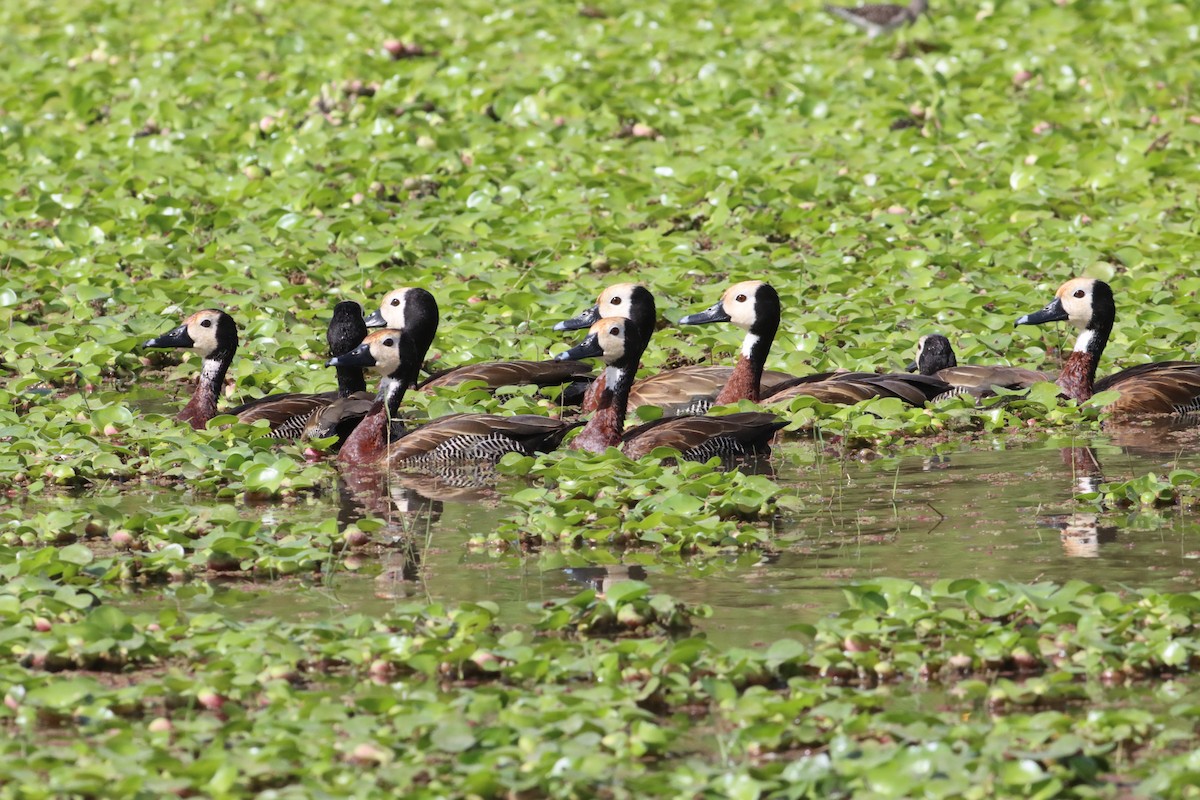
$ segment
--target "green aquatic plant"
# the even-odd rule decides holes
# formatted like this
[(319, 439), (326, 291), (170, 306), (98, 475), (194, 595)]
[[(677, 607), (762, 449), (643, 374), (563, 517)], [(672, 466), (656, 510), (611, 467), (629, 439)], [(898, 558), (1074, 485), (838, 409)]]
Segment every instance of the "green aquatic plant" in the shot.
[(1161, 475), (1153, 472), (1124, 481), (1105, 482), (1098, 485), (1095, 490), (1078, 494), (1077, 499), (1096, 503), (1103, 509), (1124, 509), (1138, 507), (1145, 509), (1180, 507), (1191, 507), (1200, 502), (1200, 473), (1190, 469), (1175, 469)]
[[(712, 550), (746, 566), (783, 547), (772, 523), (821, 506), (821, 492), (698, 465), (571, 456), (507, 462), (500, 524), (472, 517), (473, 543), (517, 564), (520, 542), (541, 546), (537, 564), (646, 564), (652, 584), (676, 562), (679, 601), (633, 584), (553, 602), (512, 621), (497, 602), (398, 604), (339, 594), (331, 572), (391, 547), (373, 519), (342, 528), (330, 518), (335, 469), (306, 452), (332, 443), (278, 444), (253, 426), (192, 431), (172, 420), (200, 366), (192, 356), (145, 353), (136, 346), (185, 312), (220, 306), (239, 320), (243, 350), (228, 374), (229, 405), (271, 393), (332, 389), (322, 332), (333, 302), (347, 297), (371, 306), (398, 284), (435, 290), (445, 313), (429, 369), (497, 358), (544, 359), (567, 345), (551, 328), (615, 281), (640, 280), (655, 290), (663, 323), (643, 361), (647, 372), (688, 363), (734, 363), (738, 331), (670, 327), (727, 281), (767, 277), (782, 296), (784, 319), (768, 367), (796, 373), (901, 369), (921, 333), (950, 335), (962, 361), (1058, 369), (1070, 338), (1055, 328), (1013, 331), (1012, 322), (1070, 275), (1087, 274), (1116, 286), (1121, 306), (1102, 372), (1153, 360), (1191, 359), (1200, 285), (1195, 269), (1195, 10), (1176, 1), (938, 5), (899, 58), (842, 34), (814, 5), (614, 0), (603, 3), (191, 3), (123, 4), (51, 1), (0, 5), (0, 434), (0, 487), (12, 501), (0, 514), (0, 786), (19, 796), (300, 796), (1079, 797), (1189, 794), (1196, 783), (1195, 594), (1080, 585), (872, 580), (835, 602), (784, 586), (768, 602), (784, 619), (813, 603), (793, 637), (736, 647), (695, 603), (721, 594)], [(1093, 435), (1104, 420), (1101, 398), (1075, 405), (1044, 384), (1024, 394), (911, 408), (880, 400), (840, 409), (798, 399), (785, 413), (801, 440), (776, 456), (806, 470), (820, 458), (925, 453), (974, 440), (1002, 448), (1018, 437)], [(1159, 512), (1193, 506), (1195, 475), (1154, 465), (1130, 481), (1113, 480), (1088, 502)], [(417, 413), (558, 413), (557, 392), (465, 388), (407, 399)], [(261, 584), (245, 590), (245, 613), (218, 592), (222, 577), (273, 581), (287, 603), (266, 605)]]
[(546, 604), (542, 619), (537, 626), (540, 630), (559, 630), (572, 627), (584, 636), (645, 635), (646, 631), (666, 633), (677, 637), (692, 632), (692, 616), (707, 616), (710, 612), (704, 608), (690, 608), (668, 596), (652, 594), (650, 586), (638, 581), (623, 581), (617, 583), (600, 595), (594, 592), (584, 592), (568, 600)]
[[(495, 795), (517, 785), (528, 791), (662, 793), (681, 783), (719, 795), (735, 783), (763, 793), (845, 794), (869, 786), (909, 794), (923, 780), (943, 794), (965, 795), (983, 786), (994, 792), (1088, 796), (1114, 768), (1144, 788), (1183, 785), (1191, 761), (1178, 753), (1196, 738), (1190, 722), (1200, 706), (1193, 692), (1172, 684), (1146, 689), (1147, 701), (1133, 708), (1111, 693), (1113, 656), (1139, 640), (1158, 670), (1186, 671), (1194, 646), (1195, 594), (1132, 592), (1123, 597), (1081, 582), (1061, 587), (950, 581), (927, 587), (903, 581), (876, 582), (848, 589), (846, 610), (800, 632), (811, 644), (785, 639), (763, 647), (722, 649), (711, 643), (689, 608), (638, 583), (616, 583), (602, 600), (592, 591), (540, 608), (533, 627), (503, 624), (494, 603), (399, 605), (379, 615), (348, 614), (336, 620), (240, 620), (212, 612), (123, 611), (103, 587), (93, 592), (48, 591), (45, 582), (10, 576), (0, 594), (0, 613), (8, 632), (0, 646), (0, 716), (11, 729), (4, 742), (0, 773), (8, 785), (39, 793), (99, 791), (102, 783), (184, 791), (227, 784), (224, 794), (237, 795), (233, 774), (282, 792), (368, 790), (363, 768), (370, 770), (370, 786), (411, 793), (459, 788)], [(1024, 641), (1051, 640), (1055, 655), (1033, 672), (1019, 661), (997, 665), (971, 657), (934, 674), (911, 668), (908, 654), (933, 659), (967, 646), (990, 653), (988, 641), (1004, 637), (1014, 653)], [(872, 648), (893, 652), (900, 668), (888, 675), (876, 663), (866, 686), (823, 665), (835, 649), (862, 661)], [(655, 624), (595, 623), (614, 608), (659, 613)], [(720, 748), (720, 761), (695, 757), (696, 746)], [(79, 769), (77, 748), (87, 746), (86, 769)], [(1118, 671), (1117, 681), (1138, 679), (1138, 673)]]
[(184, 506), (129, 512), (127, 501), (109, 505), (98, 501), (88, 510), (42, 512), (30, 515), (20, 506), (0, 513), (0, 549), (5, 555), (0, 564), (12, 559), (28, 575), (40, 570), (59, 582), (82, 585), (118, 583), (132, 585), (184, 580), (213, 573), (245, 573), (266, 581), (299, 574), (318, 574), (332, 565), (334, 556), (352, 547), (362, 547), (381, 526), (381, 522), (364, 517), (351, 526), (340, 526), (336, 519), (308, 519), (303, 506), (293, 506), (288, 517), (265, 519), (253, 509), (220, 504), (197, 511)]
[(671, 466), (658, 459), (631, 461), (613, 449), (604, 454), (557, 453), (537, 458), (507, 455), (497, 468), (503, 473), (537, 478), (539, 485), (512, 492), (505, 500), (518, 510), (501, 521), (495, 532), (479, 538), (479, 542), (534, 547), (555, 543), (574, 547), (602, 544), (633, 548), (650, 546), (664, 553), (722, 548), (769, 547), (770, 523), (775, 513), (800, 507), (798, 500), (765, 476), (721, 469), (717, 460), (707, 463), (681, 461)]

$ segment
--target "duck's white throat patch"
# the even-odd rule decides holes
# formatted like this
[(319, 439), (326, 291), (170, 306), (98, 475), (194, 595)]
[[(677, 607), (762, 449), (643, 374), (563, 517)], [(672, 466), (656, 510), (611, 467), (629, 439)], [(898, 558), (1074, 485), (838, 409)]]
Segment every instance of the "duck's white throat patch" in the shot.
[(741, 355), (745, 358), (749, 359), (753, 351), (758, 345), (760, 338), (757, 334), (748, 333), (744, 339), (741, 352)]
[(1090, 330), (1084, 330), (1077, 338), (1074, 348), (1074, 352), (1088, 352), (1096, 332)]
[[(210, 358), (205, 358), (202, 363), (201, 380), (207, 382), (215, 382), (221, 373), (222, 365), (219, 360)], [(218, 393), (222, 391), (224, 387), (217, 387)]]

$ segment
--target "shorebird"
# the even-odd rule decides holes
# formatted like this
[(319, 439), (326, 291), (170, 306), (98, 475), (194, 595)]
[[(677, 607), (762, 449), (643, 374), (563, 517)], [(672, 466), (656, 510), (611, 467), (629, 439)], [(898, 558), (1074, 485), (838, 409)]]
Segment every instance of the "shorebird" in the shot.
[(889, 4), (872, 4), (855, 7), (842, 7), (830, 5), (825, 6), (826, 11), (866, 31), (869, 38), (874, 38), (884, 33), (889, 33), (905, 25), (912, 25), (922, 13), (928, 12), (928, 0), (912, 0), (908, 6)]

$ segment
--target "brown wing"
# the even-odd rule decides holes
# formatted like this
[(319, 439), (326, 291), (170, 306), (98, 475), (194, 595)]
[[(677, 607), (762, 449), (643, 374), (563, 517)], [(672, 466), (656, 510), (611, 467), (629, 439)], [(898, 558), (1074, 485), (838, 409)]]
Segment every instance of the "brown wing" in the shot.
[(937, 372), (936, 377), (957, 388), (962, 388), (970, 391), (990, 389), (997, 386), (1009, 389), (1020, 389), (1027, 388), (1038, 382), (1048, 381), (1053, 382), (1057, 376), (1045, 372), (1008, 366), (985, 366), (966, 365), (947, 368)]
[[(281, 426), (297, 417), (307, 420), (313, 411), (328, 405), (339, 397), (336, 391), (314, 394), (294, 393), (273, 395), (249, 402), (223, 413), (236, 415), (241, 422), (250, 423), (262, 419), (267, 419), (273, 432)], [(302, 423), (291, 436), (299, 435), (303, 428)]]
[(628, 404), (628, 412), (644, 405), (655, 406), (668, 411), (675, 407), (687, 406), (698, 400), (715, 398), (733, 371), (732, 367), (701, 365), (692, 365), (658, 373), (636, 381), (631, 389)]
[(936, 378), (916, 374), (898, 373), (879, 375), (871, 373), (840, 373), (822, 380), (795, 383), (767, 398), (767, 402), (774, 404), (785, 404), (800, 396), (812, 396), (825, 403), (840, 404), (852, 404), (879, 397), (895, 397), (913, 405), (922, 405), (938, 395), (951, 389), (949, 385)]
[(445, 416), (407, 432), (390, 444), (388, 460), (392, 463), (430, 461), (440, 463), (495, 460), (508, 452), (531, 452), (552, 449), (558, 445), (567, 431), (579, 424), (535, 415), (519, 415), (507, 416), (469, 413)]
[(300, 438), (315, 439), (336, 435), (343, 440), (368, 413), (375, 400), (375, 395), (369, 392), (356, 392), (345, 398), (339, 398), (332, 403), (314, 411), (305, 420)]
[(1097, 393), (1109, 390), (1120, 391), (1120, 397), (1106, 408), (1114, 414), (1130, 413), (1147, 414), (1182, 414), (1200, 410), (1200, 364), (1188, 362), (1160, 362), (1135, 366), (1098, 381), (1093, 389)]
[(880, 396), (896, 397), (912, 405), (923, 405), (933, 398), (952, 389), (950, 385), (936, 377), (916, 374), (900, 373), (891, 373), (863, 379), (864, 383), (876, 385), (882, 389)]
[[(733, 372), (733, 367), (705, 365), (691, 365), (652, 375), (636, 382), (631, 389), (628, 406), (630, 412), (643, 405), (660, 407), (669, 415), (703, 401), (715, 399)], [(779, 372), (764, 372), (762, 379), (763, 393), (779, 385), (797, 380), (795, 376)]]
[(708, 458), (714, 456), (735, 456), (768, 452), (770, 439), (776, 431), (788, 423), (776, 415), (764, 412), (742, 412), (719, 417), (701, 416), (664, 418), (635, 427), (624, 434), (622, 448), (630, 458), (639, 458), (659, 447), (668, 447), (679, 451), (689, 458)]
[(437, 373), (420, 384), (419, 388), (451, 387), (467, 381), (482, 381), (491, 389), (507, 386), (534, 384), (541, 386), (552, 386), (592, 377), (592, 369), (588, 364), (578, 361), (511, 361), (507, 362), (491, 362), (466, 365)]
[(852, 404), (879, 396), (879, 387), (853, 381), (835, 381), (827, 380), (796, 384), (769, 396), (765, 401), (773, 405), (786, 404), (798, 397), (805, 396), (813, 397), (824, 403), (837, 404)]
[(886, 26), (906, 19), (906, 7), (890, 4), (870, 4), (851, 8), (828, 5), (825, 6), (826, 11), (847, 21), (857, 24), (864, 22), (880, 26)]
[[(797, 376), (782, 372), (774, 371), (764, 371), (761, 380), (761, 390), (764, 395), (769, 394), (781, 386), (797, 380)], [(823, 373), (824, 375), (830, 376), (835, 373)]]

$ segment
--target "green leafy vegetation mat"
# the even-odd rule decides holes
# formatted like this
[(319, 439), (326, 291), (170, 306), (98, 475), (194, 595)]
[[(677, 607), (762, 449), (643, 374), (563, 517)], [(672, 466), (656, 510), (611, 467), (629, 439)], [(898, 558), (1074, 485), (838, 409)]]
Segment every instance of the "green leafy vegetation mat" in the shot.
[(963, 580), (923, 587), (898, 580), (848, 589), (849, 608), (764, 648), (719, 650), (698, 633), (705, 608), (690, 608), (633, 581), (544, 606), (531, 626), (499, 625), (493, 605), (401, 606), (376, 619), (357, 615), (325, 623), (237, 622), (216, 614), (123, 613), (95, 592), (7, 572), (0, 607), (6, 626), (0, 684), (6, 687), (3, 780), (20, 797), (204, 794), (210, 796), (342, 794), (596, 796), (850, 796), (1094, 796), (1106, 788), (1173, 794), (1195, 787), (1194, 727), (1200, 696), (1177, 677), (1200, 661), (1196, 619), (1200, 594), (1111, 593), (1089, 584), (1019, 586)]
[[(914, 583), (885, 578), (846, 588), (846, 601), (784, 639), (719, 647), (708, 638), (705, 609), (628, 582), (541, 605), (516, 622), (490, 603), (398, 604), (379, 614), (277, 616), (188, 610), (181, 596), (229, 574), (298, 595), (322, 591), (330, 574), (432, 537), (371, 506), (348, 522), (326, 513), (339, 487), (323, 443), (281, 444), (227, 417), (199, 433), (172, 421), (198, 360), (136, 347), (200, 307), (224, 307), (240, 322), (241, 349), (230, 373), (228, 406), (273, 392), (331, 389), (323, 326), (338, 299), (374, 304), (389, 288), (416, 284), (436, 292), (443, 313), (431, 367), (559, 353), (568, 340), (550, 329), (616, 281), (645, 281), (667, 322), (713, 303), (731, 280), (767, 278), (784, 298), (784, 323), (768, 366), (793, 372), (902, 368), (923, 332), (949, 334), (962, 361), (1055, 368), (1069, 332), (1011, 327), (1079, 273), (1111, 281), (1119, 318), (1101, 369), (1194, 356), (1199, 280), (1195, 267), (1200, 108), (1195, 101), (1196, 13), (1183, 1), (942, 2), (899, 37), (869, 41), (810, 2), (393, 3), (0, 1), (0, 487), (14, 503), (0, 510), (0, 797), (445, 797), (1066, 797), (1195, 796), (1199, 595), (1083, 583), (979, 583), (964, 562), (958, 579)], [(506, 558), (535, 552), (541, 564), (771, 555), (780, 529), (822, 503), (766, 475), (721, 474), (710, 467), (556, 455), (502, 463), (494, 526), (471, 531), (468, 548)], [(1052, 429), (1065, 446), (1100, 429), (1102, 397), (1080, 407), (1044, 384), (1023, 395), (913, 409), (885, 400), (836, 409), (802, 397), (787, 412), (803, 449), (837, 458), (950, 452), (968, 442), (1003, 443)], [(1100, 515), (1193, 513), (1200, 484), (1196, 465), (1164, 465), (1079, 492), (1080, 504)], [(492, 395), (469, 386), (405, 401), (417, 412), (555, 413), (557, 392), (516, 389)], [(720, 325), (657, 332), (645, 369), (736, 357), (738, 332)]]

